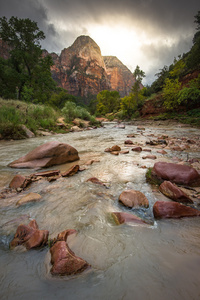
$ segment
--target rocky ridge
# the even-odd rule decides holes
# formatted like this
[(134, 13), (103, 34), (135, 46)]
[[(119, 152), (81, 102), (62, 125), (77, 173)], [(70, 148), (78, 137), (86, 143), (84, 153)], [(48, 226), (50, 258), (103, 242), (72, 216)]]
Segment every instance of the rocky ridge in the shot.
[[(75, 96), (88, 97), (88, 96), (97, 94), (103, 90), (117, 90), (120, 94), (121, 97), (128, 95), (135, 81), (131, 72), (116, 56), (102, 56), (100, 48), (95, 42), (95, 41), (88, 36), (79, 36), (71, 46), (62, 50), (60, 55), (53, 53), (50, 54), (53, 60), (54, 64), (51, 69), (53, 79), (57, 82), (59, 86), (67, 90), (71, 94)], [(48, 55), (48, 51), (44, 51), (44, 55)]]

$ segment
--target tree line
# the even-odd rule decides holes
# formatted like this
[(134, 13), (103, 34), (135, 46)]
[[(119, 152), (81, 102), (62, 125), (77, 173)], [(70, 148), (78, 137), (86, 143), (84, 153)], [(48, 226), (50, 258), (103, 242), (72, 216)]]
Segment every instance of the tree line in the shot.
[[(43, 56), (40, 43), (45, 37), (44, 33), (39, 29), (37, 23), (28, 19), (20, 19), (16, 17), (11, 17), (8, 21), (6, 17), (0, 18), (0, 38), (9, 46), (9, 59), (0, 58), (0, 97), (7, 99), (17, 99), (32, 103), (47, 104), (59, 109), (63, 109), (66, 103), (71, 102), (76, 104), (81, 101), (70, 94), (65, 90), (57, 86), (51, 75), (51, 67), (53, 63), (51, 56)], [(200, 69), (200, 10), (195, 17), (196, 29), (191, 50), (187, 53), (175, 58), (173, 63), (169, 66), (164, 66), (156, 75), (157, 79), (149, 86), (142, 88), (142, 81), (145, 75), (138, 65), (133, 73), (135, 82), (129, 95), (121, 98), (117, 91), (101, 91), (97, 96), (92, 98), (88, 108), (91, 113), (99, 115), (113, 114), (117, 117), (123, 119), (129, 119), (134, 118), (140, 115), (140, 110), (147, 99), (157, 93), (162, 94), (163, 104), (167, 110), (177, 109), (181, 104), (189, 108), (198, 104), (200, 99), (200, 75), (196, 78), (189, 81), (187, 85), (183, 85), (182, 78), (189, 73)]]

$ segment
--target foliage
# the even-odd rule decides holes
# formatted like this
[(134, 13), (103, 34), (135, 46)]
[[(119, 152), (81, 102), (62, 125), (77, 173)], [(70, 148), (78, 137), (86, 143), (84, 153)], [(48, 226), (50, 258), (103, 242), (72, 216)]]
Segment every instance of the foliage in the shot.
[(193, 41), (193, 46), (189, 53), (188, 57), (187, 58), (187, 64), (188, 68), (192, 68), (190, 69), (197, 68), (200, 64), (200, 12), (199, 10), (196, 16), (194, 21), (197, 25), (196, 29), (197, 31), (194, 36)]
[(140, 71), (140, 67), (137, 65), (135, 70), (133, 74), (135, 78), (135, 82), (131, 90), (134, 95), (134, 99), (135, 99), (137, 106), (139, 103), (139, 102), (141, 87), (142, 80), (145, 76), (145, 74), (141, 69)]
[(172, 110), (177, 107), (180, 103), (179, 104), (178, 94), (180, 90), (181, 86), (181, 84), (178, 79), (173, 80), (168, 78), (165, 80), (165, 84), (163, 90), (164, 105), (168, 110)]
[(40, 43), (45, 37), (43, 32), (38, 28), (37, 23), (28, 19), (22, 19), (15, 17), (11, 17), (8, 21), (6, 17), (2, 17), (0, 20), (0, 35), (3, 41), (6, 42), (9, 48), (9, 53), (10, 57), (6, 60), (2, 58), (0, 60), (0, 96), (7, 98), (11, 97), (14, 99), (22, 99), (26, 101), (47, 102), (51, 92), (55, 87), (55, 83), (51, 76), (50, 67), (53, 63), (51, 57), (49, 56), (43, 58)]
[(79, 106), (78, 106), (73, 102), (70, 101), (66, 102), (64, 107), (62, 110), (62, 112), (65, 118), (65, 121), (69, 123), (73, 121), (75, 118), (79, 118), (83, 120), (87, 120), (91, 122), (89, 123), (92, 125), (97, 125), (98, 123), (95, 118), (96, 117), (91, 116), (91, 115), (86, 108)]
[(97, 98), (97, 112), (103, 115), (107, 114), (108, 113), (117, 112), (120, 106), (120, 97), (118, 92), (116, 91), (111, 91), (105, 90), (98, 93)]
[(179, 104), (183, 104), (188, 106), (187, 107), (194, 105), (200, 102), (200, 74), (198, 77), (194, 79), (189, 82), (189, 86), (187, 87), (185, 87), (179, 91), (178, 96), (178, 100)]
[(152, 172), (153, 168), (148, 168), (147, 172), (146, 173), (146, 182), (150, 183), (152, 185), (158, 186), (163, 182), (155, 176), (152, 175)]
[(174, 62), (174, 64), (172, 69), (169, 73), (170, 77), (174, 78), (178, 78), (184, 73), (186, 66), (186, 65), (183, 59), (181, 59), (180, 55), (178, 61), (175, 57)]
[(49, 100), (49, 104), (60, 109), (62, 109), (64, 107), (66, 102), (69, 101), (76, 103), (76, 97), (72, 95), (71, 95), (65, 90), (61, 88), (57, 88), (56, 92), (52, 93), (52, 94)]
[(10, 100), (4, 100), (0, 99), (0, 132), (4, 139), (8, 139), (12, 138), (17, 139), (24, 138), (25, 134), (23, 130), (21, 124), (25, 124), (27, 128), (28, 128), (35, 133), (39, 128), (51, 130), (57, 129), (56, 128), (57, 113), (51, 107), (43, 105), (38, 105), (28, 104), (24, 102), (15, 100), (16, 101)]
[(162, 90), (164, 83), (169, 74), (169, 67), (165, 65), (162, 70), (161, 68), (160, 71), (160, 72), (155, 74), (155, 76), (158, 78), (152, 83), (151, 87), (152, 93), (156, 93)]

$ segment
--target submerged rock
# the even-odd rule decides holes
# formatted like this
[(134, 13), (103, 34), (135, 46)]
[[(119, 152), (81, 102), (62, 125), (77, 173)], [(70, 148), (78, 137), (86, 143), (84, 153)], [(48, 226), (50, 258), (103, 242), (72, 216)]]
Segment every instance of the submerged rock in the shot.
[(132, 214), (124, 212), (113, 212), (112, 214), (112, 218), (113, 217), (116, 224), (119, 225), (125, 223), (131, 223), (142, 224), (146, 224), (146, 222), (140, 218)]
[(125, 191), (124, 191), (120, 194), (119, 199), (120, 202), (127, 207), (131, 208), (134, 207), (142, 206), (148, 208), (149, 206), (149, 202), (145, 195), (142, 192), (134, 190), (127, 190)]
[(129, 145), (133, 145), (133, 141), (130, 140), (126, 140), (124, 143), (124, 144)]
[(78, 152), (76, 149), (71, 146), (67, 144), (61, 143), (57, 141), (53, 141), (46, 143), (36, 148), (24, 156), (10, 163), (9, 166), (13, 168), (28, 168), (49, 167), (55, 165), (63, 164), (63, 163), (75, 161), (79, 159)]
[(110, 152), (121, 151), (121, 147), (117, 145), (112, 146), (111, 148), (107, 148), (103, 151), (106, 152)]
[(13, 240), (12, 240), (10, 244), (10, 248), (12, 249), (20, 245), (21, 245), (25, 246), (27, 250), (34, 248), (45, 246), (47, 244), (49, 233), (49, 231), (45, 230), (40, 230), (39, 231), (38, 226), (35, 220), (33, 220), (27, 225), (19, 225), (16, 232)]
[(31, 193), (28, 194), (22, 197), (16, 204), (16, 205), (20, 206), (31, 202), (35, 202), (39, 201), (42, 197), (40, 194), (31, 192)]
[(172, 163), (160, 162), (156, 162), (158, 163), (155, 163), (153, 168), (152, 171), (152, 176), (154, 176), (160, 179), (164, 180), (168, 180), (175, 183), (192, 186), (200, 186), (200, 174), (193, 168), (189, 166)]
[(73, 165), (68, 171), (61, 173), (62, 177), (69, 177), (75, 175), (79, 170), (79, 165)]
[(142, 150), (142, 148), (138, 146), (139, 147), (135, 147), (130, 150), (137, 152), (141, 152)]
[(153, 155), (146, 155), (148, 156), (143, 156), (142, 159), (153, 159), (153, 160), (157, 159), (157, 156)]
[(153, 211), (154, 217), (158, 219), (165, 218), (176, 218), (189, 217), (200, 216), (200, 211), (198, 211), (198, 210), (179, 203), (175, 202), (158, 201), (154, 204), (153, 209)]
[(89, 181), (95, 184), (101, 185), (106, 187), (106, 186), (102, 181), (95, 177), (92, 177), (88, 179), (87, 180), (88, 183)]
[(164, 181), (160, 186), (159, 188), (160, 192), (164, 194), (166, 196), (173, 200), (178, 202), (189, 203), (193, 203), (193, 202), (190, 198), (190, 197), (174, 184), (169, 181)]

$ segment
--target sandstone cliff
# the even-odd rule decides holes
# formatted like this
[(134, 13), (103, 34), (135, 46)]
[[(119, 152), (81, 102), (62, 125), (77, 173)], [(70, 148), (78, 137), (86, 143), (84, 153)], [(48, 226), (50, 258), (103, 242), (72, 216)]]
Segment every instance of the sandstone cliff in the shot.
[(106, 67), (106, 71), (110, 82), (111, 90), (117, 90), (120, 94), (121, 98), (129, 94), (132, 87), (135, 81), (135, 80), (131, 72), (117, 57), (113, 56), (103, 56)]
[(108, 56), (102, 56), (99, 46), (88, 36), (79, 36), (70, 47), (63, 49), (59, 57), (54, 53), (51, 54), (55, 65), (52, 68), (52, 74), (53, 78), (61, 88), (67, 89), (70, 94), (77, 96), (87, 97), (90, 95), (95, 95), (104, 90), (117, 90), (122, 97), (128, 95), (134, 82), (133, 76), (130, 70), (119, 61), (116, 57)]
[[(54, 64), (51, 68), (52, 76), (59, 86), (67, 90), (71, 94), (75, 96), (88, 97), (91, 95), (96, 95), (103, 90), (117, 90), (120, 94), (121, 97), (128, 95), (134, 83), (134, 78), (130, 70), (120, 61), (114, 56), (102, 56), (100, 48), (95, 42), (95, 41), (88, 36), (79, 36), (71, 46), (62, 50), (60, 55), (53, 53), (50, 54), (53, 60)], [(0, 56), (8, 60), (9, 57), (8, 46), (0, 40)], [(43, 52), (43, 56), (49, 55), (48, 51), (44, 50)]]

